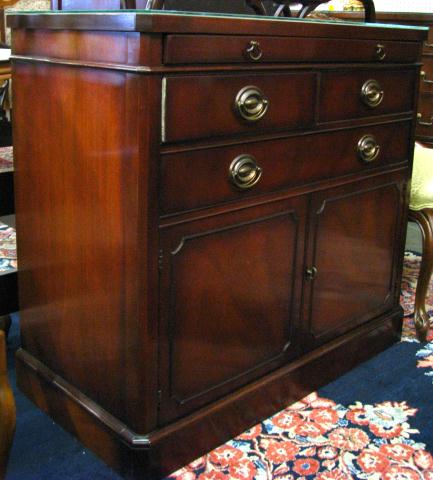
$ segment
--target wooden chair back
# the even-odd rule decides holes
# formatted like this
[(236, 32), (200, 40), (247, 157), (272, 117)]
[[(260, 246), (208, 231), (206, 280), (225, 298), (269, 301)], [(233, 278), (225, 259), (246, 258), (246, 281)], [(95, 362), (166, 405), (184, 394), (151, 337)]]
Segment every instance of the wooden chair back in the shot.
[[(164, 0), (51, 0), (51, 6), (53, 10), (75, 10), (86, 9), (93, 10), (116, 9), (161, 9), (164, 5)], [(278, 7), (274, 14), (276, 16), (296, 16), (300, 18), (306, 17), (321, 4), (325, 3), (329, 0), (274, 0)], [(360, 0), (364, 8), (366, 22), (375, 22), (375, 9), (373, 0)], [(261, 0), (245, 0), (245, 2), (257, 15), (269, 15), (269, 13)], [(296, 15), (292, 12), (291, 7), (294, 3), (298, 8), (301, 4), (301, 9), (296, 10)]]

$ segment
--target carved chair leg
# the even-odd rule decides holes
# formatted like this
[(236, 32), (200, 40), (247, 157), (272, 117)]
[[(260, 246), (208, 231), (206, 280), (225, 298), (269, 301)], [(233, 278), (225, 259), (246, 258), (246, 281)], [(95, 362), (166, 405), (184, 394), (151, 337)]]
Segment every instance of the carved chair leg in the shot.
[(15, 432), (16, 418), (16, 412), (15, 403), (12, 391), (9, 384), (7, 375), (6, 354), (5, 337), (3, 331), (0, 331), (0, 479), (5, 478), (6, 471), (9, 454)]
[(423, 241), (423, 250), (421, 264), (416, 291), (415, 302), (415, 307), (414, 318), (418, 339), (424, 342), (426, 340), (430, 325), (429, 318), (425, 306), (425, 302), (429, 284), (433, 269), (433, 209), (424, 209), (419, 211), (410, 210), (409, 214), (409, 218), (417, 223), (421, 229)]

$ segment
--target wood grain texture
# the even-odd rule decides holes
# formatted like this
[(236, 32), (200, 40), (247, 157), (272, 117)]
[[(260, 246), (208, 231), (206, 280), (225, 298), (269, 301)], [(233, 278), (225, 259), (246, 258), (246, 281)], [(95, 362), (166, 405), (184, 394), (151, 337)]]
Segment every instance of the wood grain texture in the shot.
[[(263, 36), (316, 40), (319, 46), (328, 38), (372, 42), (404, 42), (409, 51), (420, 52), (424, 31), (292, 21), (127, 13), (114, 15), (70, 14), (14, 16), (14, 134), (16, 162), (16, 198), (23, 348), (18, 355), (18, 383), (28, 396), (106, 461), (131, 478), (158, 477), (173, 471), (398, 340), (402, 315), (396, 293), (402, 267), (402, 244), (413, 143), (417, 67), (414, 57), (397, 54), (395, 65), (360, 62), (329, 64), (317, 55), (309, 62), (185, 64), (163, 66), (163, 33), (184, 34)], [(387, 98), (377, 113), (365, 112), (359, 105), (359, 83), (376, 73), (387, 90), (403, 83), (409, 91), (407, 98)], [(241, 122), (232, 108), (239, 89), (252, 85), (260, 87), (270, 102), (265, 116), (252, 126)], [(244, 152), (254, 156), (262, 168), (262, 178), (250, 192), (238, 192), (227, 179), (232, 160)], [(376, 161), (363, 163), (357, 153), (360, 138), (370, 134), (381, 147)], [(357, 99), (335, 96), (335, 107), (322, 112), (333, 83), (343, 85)], [(314, 276), (313, 261), (317, 262), (316, 287), (310, 290), (304, 275)], [(320, 77), (328, 75), (329, 90), (320, 89)], [(368, 268), (358, 265), (368, 258)], [(351, 59), (349, 49), (341, 57)]]
[[(66, 429), (76, 436), (85, 445), (93, 450), (113, 468), (129, 479), (149, 478), (155, 480), (160, 479), (241, 433), (258, 422), (318, 389), (399, 340), (401, 329), (402, 312), (400, 308), (320, 348), (283, 368), (272, 373), (213, 404), (150, 434), (148, 438), (151, 447), (128, 448), (124, 442), (118, 439), (117, 433), (112, 432), (102, 420), (73, 399), (67, 384), (55, 381), (50, 373), (39, 369), (29, 357), (18, 351), (17, 360), (17, 376), (21, 388), (37, 406), (54, 418)], [(66, 409), (69, 416), (63, 415)]]
[(418, 113), (422, 116), (418, 119), (417, 126), (417, 139), (424, 141), (433, 141), (433, 95), (426, 93), (420, 92), (420, 100), (418, 108)]
[[(358, 173), (366, 173), (408, 162), (410, 149), (409, 144), (410, 122), (358, 128), (328, 133), (298, 136), (283, 140), (255, 142), (226, 147), (201, 149), (191, 152), (163, 155), (161, 163), (161, 213), (170, 214), (233, 201), (242, 201), (248, 198), (278, 191), (285, 191), (298, 185), (304, 185), (325, 180), (333, 176), (343, 176)], [(232, 160), (243, 154), (252, 155), (263, 170), (263, 176), (256, 185), (246, 190), (241, 190), (233, 185), (229, 177), (229, 171)], [(357, 155), (357, 143), (366, 134), (372, 134), (382, 149), (377, 159), (370, 163), (362, 162)], [(211, 181), (209, 171), (213, 177)]]
[(158, 35), (141, 36), (138, 32), (123, 33), (119, 32), (93, 31), (80, 32), (71, 30), (54, 31), (50, 30), (42, 31), (32, 31), (16, 30), (13, 35), (13, 55), (24, 55), (32, 57), (82, 62), (97, 62), (101, 64), (117, 64), (129, 66), (146, 65), (158, 65), (161, 61), (161, 43)]
[(429, 56), (423, 55), (423, 64), (422, 71), (426, 74), (421, 76), (420, 88), (423, 93), (433, 95), (433, 56)]
[[(262, 132), (306, 128), (313, 124), (314, 115), (316, 76), (312, 73), (295, 73), (297, 74), (261, 75), (211, 75), (166, 77), (163, 95), (163, 126), (162, 139), (166, 142), (173, 142), (191, 139), (249, 133), (257, 134)], [(248, 86), (257, 87), (268, 100), (268, 110), (261, 119), (252, 122), (244, 119), (237, 110), (236, 101), (239, 91)], [(287, 96), (286, 92), (297, 92)]]
[[(396, 91), (413, 92), (419, 74), (418, 69), (406, 70), (376, 70), (372, 69), (360, 70), (355, 73), (351, 71), (342, 71), (338, 71), (322, 73), (320, 84), (319, 123), (331, 122), (343, 119), (365, 117), (402, 112), (409, 112), (413, 110), (413, 99), (411, 95), (396, 95)], [(379, 105), (372, 107), (363, 102), (362, 87), (369, 80), (376, 80), (383, 91), (383, 99)]]
[(9, 384), (7, 373), (6, 352), (6, 345), (4, 332), (0, 330), (0, 478), (5, 478), (9, 455), (15, 431), (16, 417), (16, 413), (15, 402), (12, 390)]
[[(308, 328), (309, 346), (313, 348), (392, 308), (396, 308), (395, 291), (400, 289), (400, 285), (396, 283), (396, 270), (400, 253), (397, 240), (405, 233), (401, 231), (401, 220), (404, 204), (404, 175), (398, 174), (389, 177), (385, 183), (376, 179), (360, 182), (356, 185), (334, 188), (314, 194), (311, 203), (307, 267), (315, 266), (318, 275), (312, 280), (305, 279), (305, 291), (303, 327)], [(370, 214), (379, 206), (382, 211), (390, 212), (385, 216)], [(358, 212), (354, 220), (353, 216), (354, 211)]]
[(304, 242), (305, 198), (272, 204), (197, 222), (192, 222), (163, 230), (160, 238), (164, 257), (161, 298), (161, 356), (162, 364), (160, 386), (162, 391), (161, 418), (164, 422), (201, 406), (285, 363), (299, 353), (298, 325), (300, 286), (302, 259), (300, 254)]
[[(376, 52), (377, 42), (346, 39), (325, 39), (295, 37), (291, 38), (279, 37), (250, 36), (184, 35), (167, 35), (164, 51), (164, 62), (168, 64), (213, 63), (227, 63), (250, 62), (248, 63), (315, 61), (319, 59), (324, 62), (349, 62), (353, 61), (386, 63), (400, 61), (416, 61), (419, 55), (419, 48), (416, 43), (409, 45), (403, 42), (391, 42), (383, 44), (386, 50), (386, 56), (383, 61), (378, 59)], [(261, 53), (260, 60), (252, 61), (246, 53), (251, 41), (258, 42)]]
[[(136, 316), (147, 316), (147, 312), (140, 313), (140, 300), (138, 276), (138, 260), (142, 255), (140, 251), (152, 237), (138, 243), (139, 228), (146, 217), (145, 211), (139, 209), (139, 199), (149, 174), (146, 158), (150, 143), (142, 144), (150, 134), (150, 127), (139, 128), (142, 113), (146, 117), (149, 104), (142, 101), (142, 95), (151, 91), (150, 79), (116, 72), (103, 72), (30, 64), (19, 64), (14, 66), (15, 139), (17, 206), (18, 249), (20, 254), (21, 323), (25, 348), (38, 357), (59, 374), (67, 376), (71, 382), (124, 420), (137, 422), (137, 411), (143, 409), (150, 391), (140, 375), (127, 374), (132, 364), (141, 371), (153, 365), (142, 361), (143, 342), (152, 337), (144, 333), (148, 327), (146, 321), (140, 322)], [(33, 109), (27, 109), (36, 88), (44, 102), (35, 102)], [(32, 136), (28, 134), (28, 124), (38, 125)], [(139, 400), (134, 403), (128, 401), (129, 390)], [(148, 407), (150, 424), (155, 413)], [(37, 333), (33, 333), (33, 325), (38, 325)]]
[[(426, 79), (433, 79), (433, 15), (430, 13), (417, 13), (377, 12), (377, 21), (386, 24), (400, 24), (410, 26), (422, 26), (428, 28), (428, 36), (423, 45), (422, 58), (421, 56), (422, 68), (427, 74)], [(416, 139), (427, 146), (433, 146), (433, 124), (428, 126), (422, 124), (421, 122), (426, 123), (433, 123), (433, 83), (425, 82), (421, 76), (419, 84), (418, 112), (422, 114), (420, 121), (417, 126)], [(346, 13), (340, 12), (335, 15), (346, 20), (359, 20), (359, 14), (355, 12)]]

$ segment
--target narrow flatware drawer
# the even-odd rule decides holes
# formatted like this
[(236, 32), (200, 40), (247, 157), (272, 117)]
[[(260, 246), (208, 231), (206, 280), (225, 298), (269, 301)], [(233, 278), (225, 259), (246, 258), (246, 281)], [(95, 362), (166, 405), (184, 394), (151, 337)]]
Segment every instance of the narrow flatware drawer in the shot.
[(414, 42), (379, 41), (365, 40), (355, 40), (336, 38), (328, 38), (252, 36), (218, 35), (181, 35), (173, 34), (166, 37), (164, 49), (164, 64), (202, 64), (225, 63), (256, 63), (279, 62), (375, 62), (381, 63), (396, 62), (412, 62), (417, 60), (420, 52), (419, 45)]

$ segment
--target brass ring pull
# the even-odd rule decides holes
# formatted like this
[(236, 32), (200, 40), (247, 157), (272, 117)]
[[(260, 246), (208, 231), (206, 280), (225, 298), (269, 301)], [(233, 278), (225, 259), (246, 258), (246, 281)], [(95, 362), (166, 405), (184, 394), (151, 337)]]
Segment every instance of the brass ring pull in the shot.
[(235, 186), (243, 190), (251, 188), (259, 181), (262, 175), (262, 168), (257, 163), (256, 159), (250, 155), (241, 155), (233, 160), (229, 168), (229, 175), (230, 179)]
[(425, 71), (421, 71), (420, 74), (421, 78), (423, 83), (429, 84), (433, 84), (433, 80), (427, 79), (426, 77), (426, 73)]
[(305, 272), (306, 279), (311, 281), (315, 279), (318, 273), (318, 271), (317, 267), (313, 266), (311, 268), (307, 268)]
[(431, 127), (433, 126), (433, 116), (430, 117), (430, 121), (422, 121), (422, 115), (423, 114), (419, 113), (417, 115), (417, 121), (418, 125), (422, 126)]
[(371, 79), (366, 81), (363, 85), (361, 89), (361, 98), (364, 104), (368, 106), (373, 108), (379, 106), (383, 100), (384, 96), (384, 92), (379, 83), (375, 79)]
[(377, 59), (382, 60), (384, 60), (386, 56), (386, 50), (384, 45), (382, 44), (377, 44), (376, 47), (375, 54)]
[(370, 163), (375, 160), (378, 156), (380, 152), (380, 147), (377, 143), (375, 139), (372, 135), (365, 135), (358, 141), (357, 148), (358, 155), (360, 159), (364, 162)]
[(248, 121), (252, 122), (257, 121), (265, 115), (269, 105), (269, 102), (267, 98), (259, 88), (254, 86), (246, 86), (239, 91), (236, 97), (235, 102), (236, 108), (241, 117)]
[(260, 44), (258, 41), (251, 40), (248, 45), (248, 46), (245, 51), (245, 54), (248, 60), (257, 61), (261, 59), (263, 54)]

